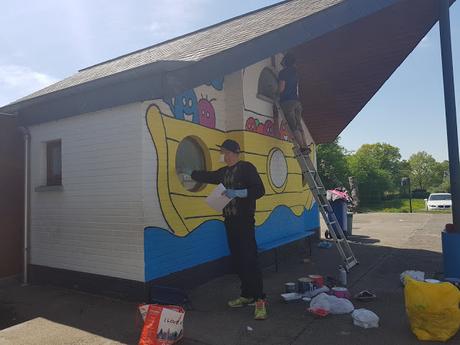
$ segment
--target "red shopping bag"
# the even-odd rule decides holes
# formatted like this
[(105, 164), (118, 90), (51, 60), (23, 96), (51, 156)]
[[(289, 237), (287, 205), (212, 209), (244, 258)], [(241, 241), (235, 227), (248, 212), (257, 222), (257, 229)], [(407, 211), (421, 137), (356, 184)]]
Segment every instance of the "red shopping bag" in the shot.
[(185, 315), (185, 311), (182, 307), (176, 306), (165, 306), (153, 304), (139, 306), (139, 310), (144, 320), (144, 324), (139, 342), (139, 345), (169, 345), (174, 344), (180, 340), (183, 336), (183, 320)]

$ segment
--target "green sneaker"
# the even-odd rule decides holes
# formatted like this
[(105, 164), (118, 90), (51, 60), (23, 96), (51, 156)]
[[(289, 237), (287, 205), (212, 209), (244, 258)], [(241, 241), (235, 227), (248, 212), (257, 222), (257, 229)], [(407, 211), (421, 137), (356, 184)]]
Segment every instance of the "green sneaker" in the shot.
[(251, 298), (239, 297), (235, 299), (228, 302), (228, 306), (234, 308), (242, 307), (254, 303), (254, 299)]
[(267, 319), (268, 315), (266, 307), (267, 306), (267, 302), (264, 300), (260, 299), (255, 302), (255, 312), (254, 316), (255, 320), (263, 320)]

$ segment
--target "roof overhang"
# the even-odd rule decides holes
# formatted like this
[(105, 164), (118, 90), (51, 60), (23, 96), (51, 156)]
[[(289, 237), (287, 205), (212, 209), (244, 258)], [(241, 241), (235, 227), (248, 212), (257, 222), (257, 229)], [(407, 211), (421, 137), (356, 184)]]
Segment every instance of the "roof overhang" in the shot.
[(327, 143), (332, 141), (341, 133), (398, 67), (413, 50), (438, 20), (439, 16), (439, 0), (412, 0), (400, 2), (383, 10), (342, 27), (319, 38), (301, 45), (295, 48), (301, 80), (300, 86), (304, 119), (316, 143)]
[(439, 18), (439, 0), (347, 0), (341, 3), (252, 40), (198, 61), (161, 61), (73, 87), (3, 107), (0, 111), (18, 113), (21, 125), (31, 125), (135, 102), (157, 99), (172, 96), (248, 66), (273, 55), (293, 48), (298, 56), (305, 120), (316, 142), (321, 143), (332, 141), (358, 113), (414, 48)]

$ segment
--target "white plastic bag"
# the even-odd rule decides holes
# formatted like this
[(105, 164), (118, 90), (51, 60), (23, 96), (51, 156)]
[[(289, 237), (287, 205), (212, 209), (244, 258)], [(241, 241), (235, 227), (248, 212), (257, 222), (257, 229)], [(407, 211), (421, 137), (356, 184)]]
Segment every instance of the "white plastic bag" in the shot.
[(357, 309), (353, 311), (352, 316), (354, 325), (364, 328), (378, 328), (379, 326), (379, 318), (376, 314), (369, 310), (365, 309)]
[(400, 279), (402, 284), (405, 285), (405, 277), (408, 276), (418, 281), (424, 281), (425, 277), (425, 273), (421, 271), (407, 270), (400, 274)]
[(332, 314), (346, 314), (350, 313), (354, 310), (354, 306), (349, 300), (342, 298), (337, 298), (336, 296), (332, 296), (322, 293), (312, 299), (310, 303), (310, 308), (315, 309), (320, 308), (328, 311)]

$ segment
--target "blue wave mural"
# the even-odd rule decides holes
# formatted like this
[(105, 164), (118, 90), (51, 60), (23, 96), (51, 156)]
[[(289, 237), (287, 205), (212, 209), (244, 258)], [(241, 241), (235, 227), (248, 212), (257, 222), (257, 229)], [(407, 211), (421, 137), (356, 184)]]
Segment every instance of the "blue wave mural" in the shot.
[[(178, 237), (163, 228), (155, 227), (147, 227), (144, 231), (145, 280), (148, 281), (229, 255), (224, 225), (222, 221), (212, 220), (202, 224), (185, 237)], [(259, 247), (267, 250), (307, 236), (319, 227), (319, 215), (316, 202), (310, 210), (306, 210), (298, 217), (287, 206), (279, 206), (275, 208), (269, 218), (256, 229), (256, 237)]]

